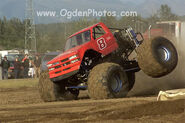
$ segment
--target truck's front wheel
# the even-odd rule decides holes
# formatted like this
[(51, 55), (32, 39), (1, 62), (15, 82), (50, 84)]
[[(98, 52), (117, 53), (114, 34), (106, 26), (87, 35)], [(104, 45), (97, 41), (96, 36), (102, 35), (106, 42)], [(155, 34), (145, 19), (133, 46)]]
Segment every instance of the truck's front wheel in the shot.
[(49, 75), (47, 71), (45, 71), (41, 73), (39, 80), (39, 84), (38, 86), (40, 95), (43, 100), (43, 101), (48, 102), (56, 101), (69, 100), (77, 99), (79, 92), (78, 90), (74, 91), (75, 90), (66, 90), (65, 85), (65, 81), (61, 82), (55, 83), (50, 80)]
[(117, 98), (121, 98), (126, 96), (129, 90), (129, 85), (127, 76), (120, 65), (113, 63), (103, 63), (94, 67), (90, 73), (88, 79), (88, 91), (90, 98), (95, 99), (100, 99)]

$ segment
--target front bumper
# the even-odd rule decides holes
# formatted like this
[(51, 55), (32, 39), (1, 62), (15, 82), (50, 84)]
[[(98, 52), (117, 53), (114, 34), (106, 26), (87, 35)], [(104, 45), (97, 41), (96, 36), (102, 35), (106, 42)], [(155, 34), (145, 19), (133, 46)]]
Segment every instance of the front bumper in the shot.
[(64, 74), (60, 76), (52, 78), (51, 77), (51, 81), (56, 82), (67, 78), (71, 76), (76, 74), (76, 72), (77, 74), (79, 70), (76, 70), (69, 73), (65, 74)]

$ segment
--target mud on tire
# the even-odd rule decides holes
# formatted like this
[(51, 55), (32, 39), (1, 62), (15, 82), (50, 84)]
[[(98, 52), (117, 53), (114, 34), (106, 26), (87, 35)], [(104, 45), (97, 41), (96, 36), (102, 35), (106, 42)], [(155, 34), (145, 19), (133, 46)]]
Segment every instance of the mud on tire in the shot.
[(72, 90), (70, 91), (65, 89), (64, 81), (62, 84), (62, 82), (58, 83), (54, 83), (50, 80), (49, 75), (47, 71), (43, 71), (45, 72), (42, 72), (39, 79), (39, 83), (38, 87), (40, 95), (43, 100), (43, 101), (48, 102), (56, 101), (69, 100), (77, 99), (79, 92), (77, 89), (76, 91)]
[(117, 98), (121, 98), (126, 96), (129, 90), (128, 79), (126, 73), (125, 73), (120, 65), (113, 63), (103, 63), (94, 67), (90, 73), (88, 79), (88, 91), (90, 98), (95, 99), (100, 99)]
[(138, 53), (138, 60), (139, 66), (144, 73), (154, 78), (161, 77), (168, 74), (174, 70), (176, 66), (178, 61), (178, 57), (176, 49), (172, 43), (167, 39), (163, 37), (155, 37), (154, 39), (145, 41), (143, 43), (138, 49), (137, 51)]

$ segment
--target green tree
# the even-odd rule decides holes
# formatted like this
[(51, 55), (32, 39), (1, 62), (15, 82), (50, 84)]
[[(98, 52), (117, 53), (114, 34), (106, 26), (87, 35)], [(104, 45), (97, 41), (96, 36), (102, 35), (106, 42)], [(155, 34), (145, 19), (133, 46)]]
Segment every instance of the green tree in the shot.
[(171, 9), (168, 5), (164, 4), (166, 5), (161, 5), (160, 9), (158, 10), (157, 14), (160, 20), (160, 21), (164, 21), (177, 20), (178, 19), (177, 15), (176, 15), (173, 13), (172, 13)]
[(102, 17), (101, 16), (100, 21), (104, 23), (109, 27), (116, 27), (118, 25), (116, 17), (112, 16), (104, 16), (106, 17)]

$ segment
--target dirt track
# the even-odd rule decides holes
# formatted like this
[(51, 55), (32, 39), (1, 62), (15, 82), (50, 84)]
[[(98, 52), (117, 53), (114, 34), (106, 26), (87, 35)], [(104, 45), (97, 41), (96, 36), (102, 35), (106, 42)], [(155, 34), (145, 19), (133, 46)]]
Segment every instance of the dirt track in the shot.
[[(185, 100), (180, 100), (165, 102), (156, 102), (156, 94), (161, 90), (172, 89), (177, 88), (181, 88), (185, 87), (183, 71), (178, 71), (181, 69), (176, 69), (174, 72), (167, 76), (159, 79), (153, 79), (147, 76), (141, 72), (137, 74), (136, 83), (132, 91), (128, 94), (128, 98), (107, 100), (90, 100), (88, 97), (87, 92), (80, 93), (79, 100), (71, 101), (44, 103), (40, 98), (38, 91), (36, 87), (22, 88), (15, 89), (11, 88), (10, 89), (4, 88), (5, 89), (0, 88), (0, 122), (42, 122), (80, 122), (109, 122), (132, 123), (138, 122), (143, 123), (167, 123), (165, 122), (174, 123), (181, 123), (185, 122)], [(8, 85), (12, 85), (20, 81), (10, 81)]]
[(137, 80), (135, 85), (131, 92), (128, 94), (128, 98), (107, 100), (90, 100), (88, 97), (87, 92), (82, 92), (80, 95), (79, 100), (75, 101), (72, 101), (44, 103), (40, 98), (36, 87), (29, 88), (9, 89), (4, 89), (0, 88), (0, 122), (50, 122), (88, 122), (108, 122), (133, 123), (137, 122), (144, 123), (181, 123), (185, 122), (185, 100), (180, 100), (165, 102), (156, 102), (156, 95), (160, 90), (164, 90), (178, 88), (185, 88), (185, 83), (184, 73), (185, 69), (183, 69), (179, 65), (176, 70), (167, 76), (163, 77), (159, 79), (153, 79), (147, 76), (141, 72), (137, 74), (136, 80)]
[(0, 105), (1, 105), (0, 110), (0, 121), (3, 122), (57, 122), (80, 122), (78, 123), (85, 122), (125, 122), (142, 122), (140, 123), (147, 122), (145, 123), (152, 122), (181, 122), (185, 121), (184, 107), (185, 100), (181, 100), (166, 102), (156, 102), (156, 97), (136, 97), (120, 99), (104, 100), (92, 100), (88, 99), (86, 92), (81, 93), (79, 100), (75, 101), (71, 101), (50, 103), (45, 103), (40, 100), (37, 89), (35, 88), (23, 88), (19, 89), (0, 89), (0, 100), (1, 98)]

